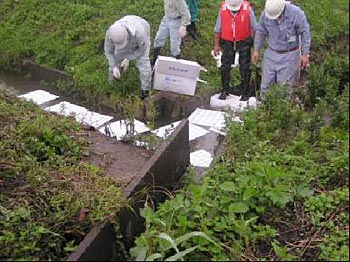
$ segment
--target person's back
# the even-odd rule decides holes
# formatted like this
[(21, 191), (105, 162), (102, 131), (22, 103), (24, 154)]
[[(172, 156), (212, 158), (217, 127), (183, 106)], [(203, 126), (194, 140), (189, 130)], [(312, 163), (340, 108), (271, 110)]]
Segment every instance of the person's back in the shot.
[(119, 80), (121, 77), (120, 69), (126, 70), (129, 64), (129, 60), (136, 60), (137, 66), (140, 74), (141, 86), (141, 99), (145, 98), (148, 94), (148, 91), (151, 87), (151, 68), (149, 56), (150, 46), (150, 27), (148, 22), (144, 19), (138, 16), (132, 15), (127, 15), (113, 23), (107, 30), (105, 36), (105, 41), (104, 45), (105, 55), (108, 61), (109, 67), (109, 77), (110, 79), (114, 78)]

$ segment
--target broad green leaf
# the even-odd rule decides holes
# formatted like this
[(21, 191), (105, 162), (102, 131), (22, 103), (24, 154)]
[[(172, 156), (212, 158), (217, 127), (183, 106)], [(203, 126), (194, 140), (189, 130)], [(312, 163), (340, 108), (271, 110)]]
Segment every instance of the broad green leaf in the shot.
[(243, 199), (244, 201), (249, 200), (249, 199), (257, 194), (256, 190), (252, 187), (249, 187), (245, 189), (243, 193)]
[(309, 197), (313, 195), (313, 190), (312, 190), (307, 186), (298, 186), (296, 190), (297, 197), (298, 196), (304, 198)]
[(219, 185), (219, 188), (224, 191), (229, 192), (230, 192), (234, 191), (235, 185), (233, 182), (228, 181), (226, 182), (225, 182)]
[(135, 261), (144, 261), (146, 257), (147, 253), (147, 248), (143, 246), (137, 246), (130, 249), (130, 255), (133, 257), (135, 257)]
[(248, 211), (249, 209), (249, 208), (245, 203), (241, 202), (236, 202), (238, 203), (234, 203), (229, 206), (229, 210), (230, 212), (239, 213), (244, 213)]

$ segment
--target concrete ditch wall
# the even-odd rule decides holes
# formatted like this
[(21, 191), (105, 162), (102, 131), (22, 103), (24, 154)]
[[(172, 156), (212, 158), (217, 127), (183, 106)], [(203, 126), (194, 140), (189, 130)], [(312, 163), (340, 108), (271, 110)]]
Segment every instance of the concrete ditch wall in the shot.
[[(164, 190), (173, 190), (177, 185), (182, 175), (186, 173), (187, 168), (190, 162), (189, 133), (189, 123), (187, 119), (180, 123), (168, 138), (152, 156), (138, 174), (124, 190), (124, 196), (133, 200), (133, 210), (127, 209), (121, 210), (118, 214), (121, 232), (123, 236), (123, 244), (127, 250), (131, 247), (136, 236), (144, 231), (144, 221), (139, 212), (144, 205), (146, 200), (151, 201), (155, 207), (166, 199), (166, 195)], [(117, 253), (116, 233), (109, 222), (105, 221), (91, 230), (78, 247), (69, 257), (67, 261), (109, 261), (113, 260), (124, 261), (123, 254)]]

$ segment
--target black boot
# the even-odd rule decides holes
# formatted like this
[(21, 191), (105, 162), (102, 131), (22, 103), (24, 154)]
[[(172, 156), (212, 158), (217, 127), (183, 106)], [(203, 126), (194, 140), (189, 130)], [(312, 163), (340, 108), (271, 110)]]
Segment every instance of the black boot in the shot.
[(241, 77), (242, 95), (240, 99), (240, 101), (246, 101), (253, 95), (252, 93), (252, 89), (250, 85), (250, 80), (251, 74), (249, 69), (247, 70), (242, 70), (240, 71)]
[(141, 92), (140, 96), (141, 100), (143, 100), (147, 97), (149, 96), (149, 90), (141, 90)]
[(220, 95), (218, 99), (221, 100), (226, 100), (226, 98), (229, 94), (229, 91), (226, 89), (221, 89), (221, 91)]
[(181, 59), (181, 55), (179, 54), (174, 57), (177, 59)]
[(230, 68), (227, 68), (221, 67), (221, 76), (222, 86), (221, 93), (219, 97), (220, 100), (225, 100), (227, 95), (229, 95), (230, 83)]
[(199, 41), (199, 36), (197, 32), (196, 25), (194, 21), (192, 21), (190, 25), (187, 26), (187, 31), (192, 38), (197, 41), (198, 39)]
[(151, 64), (152, 68), (153, 68), (159, 55), (160, 55), (161, 49), (161, 47), (156, 47), (158, 48), (154, 48), (153, 61), (152, 59)]

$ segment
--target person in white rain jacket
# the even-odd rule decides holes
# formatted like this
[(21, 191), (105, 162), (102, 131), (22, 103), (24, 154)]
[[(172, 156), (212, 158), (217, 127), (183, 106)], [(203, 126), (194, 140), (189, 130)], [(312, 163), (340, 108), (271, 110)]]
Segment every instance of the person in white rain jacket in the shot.
[(108, 61), (109, 69), (109, 79), (121, 79), (121, 70), (126, 71), (129, 65), (129, 60), (136, 60), (136, 64), (139, 72), (141, 83), (141, 99), (143, 99), (149, 95), (149, 90), (151, 87), (151, 67), (149, 55), (150, 47), (150, 27), (148, 22), (139, 16), (131, 15), (127, 15), (113, 23), (107, 30), (105, 36), (104, 49), (105, 55)]

